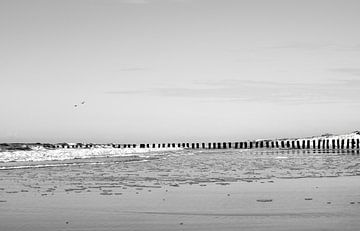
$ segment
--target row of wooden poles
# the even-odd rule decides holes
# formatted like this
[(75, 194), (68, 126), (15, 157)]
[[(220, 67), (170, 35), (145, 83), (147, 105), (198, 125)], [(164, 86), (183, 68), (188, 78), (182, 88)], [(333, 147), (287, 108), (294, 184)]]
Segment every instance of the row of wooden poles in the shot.
[[(286, 140), (262, 140), (254, 141), (232, 142), (220, 142), (186, 143), (164, 143), (142, 144), (110, 144), (114, 148), (173, 148), (196, 149), (242, 149), (265, 148), (304, 149), (360, 149), (360, 139), (330, 139), (308, 139)], [(95, 147), (98, 145), (90, 144), (78, 144), (73, 144), (75, 145), (62, 144), (58, 147), (67, 148), (90, 148)]]
[(316, 140), (304, 139), (302, 140), (267, 140), (255, 141), (233, 142), (221, 142), (199, 143), (174, 143), (152, 144), (140, 144), (139, 148), (174, 148), (197, 149), (241, 149), (264, 148), (281, 148), (304, 149), (309, 149), (313, 148), (324, 149), (360, 149), (360, 139), (322, 139)]

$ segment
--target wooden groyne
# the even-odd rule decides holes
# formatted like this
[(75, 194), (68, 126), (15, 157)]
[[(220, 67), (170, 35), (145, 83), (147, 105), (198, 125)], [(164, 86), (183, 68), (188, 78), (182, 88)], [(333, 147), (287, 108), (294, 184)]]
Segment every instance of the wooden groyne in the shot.
[(266, 148), (295, 149), (360, 149), (360, 138), (354, 139), (341, 139), (323, 138), (321, 139), (317, 138), (315, 139), (295, 139), (273, 140), (261, 140), (251, 141), (229, 142), (219, 142), (185, 143), (174, 143), (152, 144), (140, 144), (138, 148), (172, 148), (195, 149), (257, 149)]
[(196, 142), (188, 143), (190, 142), (182, 143), (152, 143), (130, 144), (106, 144), (102, 145), (96, 144), (68, 143), (62, 143), (54, 145), (54, 148), (92, 148), (101, 147), (124, 148), (156, 149), (261, 149), (265, 148), (270, 149), (270, 148), (285, 149), (360, 149), (360, 134), (357, 133), (353, 135), (335, 136), (319, 137), (307, 138), (289, 139), (259, 140), (232, 142)]

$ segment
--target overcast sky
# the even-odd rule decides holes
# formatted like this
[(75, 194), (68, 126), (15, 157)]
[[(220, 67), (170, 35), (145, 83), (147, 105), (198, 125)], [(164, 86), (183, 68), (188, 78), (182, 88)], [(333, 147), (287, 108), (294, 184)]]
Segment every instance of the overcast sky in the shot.
[[(317, 135), (325, 133), (348, 133), (360, 128), (360, 1), (301, 0), (247, 0), (56, 0), (0, 0), (0, 142), (124, 142), (233, 141), (256, 138), (295, 137)], [(86, 103), (75, 108), (84, 99)]]

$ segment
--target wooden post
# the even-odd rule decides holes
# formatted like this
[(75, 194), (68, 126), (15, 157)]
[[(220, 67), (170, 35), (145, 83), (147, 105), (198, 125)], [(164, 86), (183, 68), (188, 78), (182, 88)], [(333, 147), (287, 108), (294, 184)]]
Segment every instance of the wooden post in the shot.
[(289, 148), (290, 148), (290, 143), (289, 139), (286, 143), (286, 147)]
[(301, 145), (299, 140), (296, 141), (297, 149), (301, 149)]
[(260, 148), (263, 148), (264, 146), (264, 141), (260, 141), (259, 144)]
[(238, 144), (240, 143), (236, 142), (235, 143), (234, 145), (236, 146), (233, 148), (238, 149)]
[(225, 142), (223, 142), (223, 149), (227, 149), (227, 143)]

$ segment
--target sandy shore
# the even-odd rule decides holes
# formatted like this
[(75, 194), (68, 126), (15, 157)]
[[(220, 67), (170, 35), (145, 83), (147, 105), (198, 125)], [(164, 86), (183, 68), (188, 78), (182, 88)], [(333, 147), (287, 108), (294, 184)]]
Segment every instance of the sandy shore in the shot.
[[(32, 190), (21, 189), (20, 184), (13, 178), (7, 178), (5, 173), (1, 179), (0, 200), (0, 230), (32, 230), (36, 231), (47, 230), (357, 230), (360, 226), (360, 176), (344, 177), (258, 180), (250, 183), (246, 182), (216, 183), (182, 184), (172, 186), (168, 185), (156, 187), (127, 187), (114, 185), (103, 185), (80, 190), (53, 190), (49, 189), (46, 195), (39, 193), (34, 185)], [(59, 183), (57, 189), (63, 187)]]

